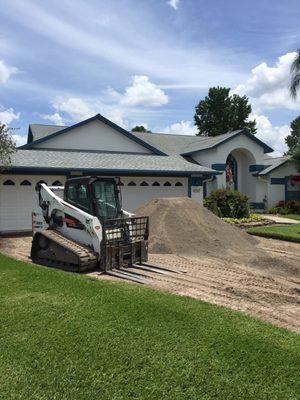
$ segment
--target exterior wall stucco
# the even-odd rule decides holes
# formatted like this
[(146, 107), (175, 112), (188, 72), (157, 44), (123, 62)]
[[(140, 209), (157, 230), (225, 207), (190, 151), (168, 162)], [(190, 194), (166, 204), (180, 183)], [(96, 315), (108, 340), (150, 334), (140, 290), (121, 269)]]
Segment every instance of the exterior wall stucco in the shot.
[(54, 149), (83, 150), (106, 151), (129, 152), (145, 154), (153, 154), (150, 150), (134, 141), (126, 136), (100, 121), (92, 121), (86, 124), (75, 128), (69, 132), (55, 137), (46, 141), (35, 145), (36, 148)]
[[(229, 154), (232, 154), (235, 158), (237, 162), (237, 169), (238, 189), (248, 196), (250, 202), (262, 202), (265, 194), (262, 194), (262, 186), (258, 184), (257, 178), (249, 170), (250, 165), (264, 165), (264, 150), (261, 146), (246, 136), (246, 135), (241, 134), (211, 150), (207, 150), (193, 154), (193, 158), (199, 163), (208, 167), (212, 167), (213, 164), (225, 164)], [(207, 183), (207, 196), (213, 190), (219, 188), (226, 187), (226, 176), (224, 171), (222, 174), (218, 175), (214, 181)]]
[(271, 181), (272, 178), (284, 178), (296, 174), (297, 172), (295, 165), (290, 162), (279, 167), (275, 170), (269, 174), (268, 178), (267, 191), (267, 203), (268, 207), (272, 207), (276, 206), (279, 201), (285, 200), (285, 191), (286, 189), (285, 184), (272, 184)]

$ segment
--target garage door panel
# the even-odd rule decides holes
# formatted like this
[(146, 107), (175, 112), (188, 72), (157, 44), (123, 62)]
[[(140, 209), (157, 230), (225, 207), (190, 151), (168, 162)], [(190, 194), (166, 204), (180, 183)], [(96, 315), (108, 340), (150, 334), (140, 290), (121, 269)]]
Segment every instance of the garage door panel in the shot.
[[(0, 184), (0, 232), (27, 231), (31, 230), (31, 223), (32, 217), (31, 217), (33, 206), (36, 200), (35, 189), (35, 184), (41, 180), (51, 184), (53, 180), (58, 179), (63, 183), (65, 179), (62, 177), (58, 177), (20, 176), (11, 176), (10, 178), (2, 177)], [(9, 179), (15, 184), (13, 185), (8, 185), (2, 184)], [(24, 180), (28, 181), (31, 185), (24, 185)], [(58, 195), (62, 196), (62, 192), (57, 192)]]
[(187, 185), (184, 181), (182, 186), (174, 186), (175, 181), (172, 182), (172, 186), (163, 186), (163, 182), (160, 186), (152, 186), (152, 181), (146, 181), (149, 186), (126, 186), (126, 184), (121, 188), (122, 192), (122, 205), (125, 210), (132, 212), (141, 205), (151, 200), (156, 198), (171, 197), (186, 197), (188, 194), (188, 190)]

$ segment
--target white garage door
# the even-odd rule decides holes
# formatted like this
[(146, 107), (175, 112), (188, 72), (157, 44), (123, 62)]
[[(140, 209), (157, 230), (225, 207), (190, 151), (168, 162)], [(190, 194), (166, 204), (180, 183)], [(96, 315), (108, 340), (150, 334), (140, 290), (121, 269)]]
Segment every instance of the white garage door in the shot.
[(188, 197), (188, 178), (133, 178), (125, 177), (120, 179), (123, 184), (121, 187), (122, 197), (122, 205), (124, 210), (132, 212), (141, 205), (149, 201), (154, 198), (171, 197)]
[(35, 199), (35, 187), (36, 183), (42, 180), (49, 185), (61, 183), (63, 184), (65, 178), (61, 177), (49, 177), (2, 175), (0, 181), (0, 232), (26, 231), (31, 230), (31, 215), (33, 206)]

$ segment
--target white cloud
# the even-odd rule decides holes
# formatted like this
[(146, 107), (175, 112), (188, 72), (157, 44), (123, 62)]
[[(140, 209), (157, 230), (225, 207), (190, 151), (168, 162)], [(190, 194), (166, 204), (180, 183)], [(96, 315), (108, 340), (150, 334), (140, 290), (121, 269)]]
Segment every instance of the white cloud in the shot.
[(49, 114), (41, 115), (41, 117), (42, 119), (47, 120), (55, 124), (56, 125), (60, 125), (60, 126), (64, 125), (64, 120), (62, 116), (58, 113), (57, 112), (53, 114)]
[(22, 135), (17, 134), (13, 134), (11, 135), (17, 147), (18, 147), (25, 144), (26, 142), (27, 144), (27, 137)]
[(97, 107), (93, 103), (86, 101), (81, 98), (77, 97), (58, 97), (54, 99), (52, 104), (58, 115), (60, 115), (59, 113), (63, 112), (70, 116), (73, 122), (78, 122), (88, 118), (98, 113)]
[(176, 134), (181, 135), (194, 135), (197, 133), (197, 129), (196, 128), (191, 122), (192, 121), (186, 121), (182, 120), (181, 122), (171, 124), (171, 125), (167, 127), (162, 130), (162, 133)]
[(0, 108), (0, 122), (6, 125), (8, 125), (14, 120), (18, 120), (20, 116), (20, 113), (18, 112), (16, 113), (13, 108), (3, 109), (5, 108)]
[(10, 79), (11, 75), (15, 74), (17, 72), (17, 68), (15, 67), (9, 66), (2, 60), (0, 60), (0, 84), (4, 84)]
[(136, 75), (132, 77), (132, 85), (125, 88), (124, 95), (118, 92), (111, 88), (109, 88), (104, 92), (108, 95), (114, 100), (118, 101), (121, 105), (128, 106), (134, 106), (157, 107), (167, 104), (169, 100), (168, 97), (162, 89), (161, 89), (155, 84), (151, 82), (148, 76), (142, 75)]
[(248, 119), (255, 119), (257, 126), (257, 137), (274, 149), (272, 156), (277, 156), (283, 154), (287, 149), (284, 138), (290, 133), (290, 127), (287, 125), (277, 126), (273, 126), (269, 119), (264, 115), (252, 114)]
[[(130, 16), (124, 19), (124, 12), (122, 7), (116, 7), (113, 1), (106, 1), (105, 7), (101, 8), (100, 2), (94, 2), (87, 7), (84, 1), (76, 1), (76, 8), (68, 8), (66, 13), (64, 6), (60, 1), (59, 12), (45, 2), (26, 1), (26, 7), (23, 0), (2, 0), (6, 11), (14, 23), (20, 26), (24, 26), (38, 35), (46, 38), (50, 49), (53, 42), (59, 52), (67, 52), (70, 56), (65, 62), (65, 67), (72, 68), (77, 59), (72, 53), (85, 60), (84, 67), (85, 76), (98, 76), (99, 70), (99, 65), (114, 77), (124, 71), (131, 73), (150, 75), (166, 85), (176, 85), (182, 88), (206, 88), (221, 83), (225, 86), (233, 87), (239, 82), (245, 82), (245, 58), (249, 56), (229, 46), (225, 48), (218, 43), (212, 43), (206, 35), (205, 24), (199, 24), (202, 40), (195, 43), (185, 42), (180, 35), (180, 30), (174, 34), (163, 21), (147, 3), (145, 7), (131, 7)], [(98, 22), (98, 15), (102, 15), (104, 9), (104, 14), (113, 16), (109, 23), (102, 24)], [(179, 1), (171, 0), (170, 5), (178, 6)], [(34, 57), (34, 49), (27, 49), (30, 55)], [(143, 29), (137, 29), (140, 25), (143, 20)]]
[(298, 101), (294, 101), (290, 96), (289, 92), (290, 74), (290, 69), (291, 65), (296, 55), (295, 51), (279, 57), (274, 67), (270, 67), (264, 62), (252, 69), (250, 78), (244, 83), (237, 86), (232, 92), (242, 95), (246, 95), (253, 99), (252, 103), (259, 109), (270, 108), (281, 107), (295, 110), (300, 109), (300, 98)]
[(168, 0), (168, 2), (167, 2), (170, 6), (176, 10), (178, 9), (178, 7), (180, 0)]
[(130, 125), (128, 121), (124, 119), (125, 114), (125, 110), (115, 104), (109, 105), (102, 103), (101, 100), (87, 100), (77, 97), (56, 97), (52, 103), (53, 108), (57, 111), (53, 114), (48, 114), (41, 117), (47, 119), (57, 124), (76, 123), (91, 117), (99, 113), (120, 126), (126, 129), (128, 129)]

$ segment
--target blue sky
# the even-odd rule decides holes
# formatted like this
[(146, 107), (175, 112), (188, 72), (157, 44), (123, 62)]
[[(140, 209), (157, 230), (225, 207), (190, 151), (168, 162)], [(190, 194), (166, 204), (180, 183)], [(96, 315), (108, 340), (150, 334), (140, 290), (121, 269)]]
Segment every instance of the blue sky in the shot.
[(0, 119), (13, 127), (20, 128), (15, 132), (17, 143), (22, 143), (30, 123), (71, 124), (98, 112), (129, 129), (137, 124), (145, 124), (153, 131), (188, 134), (194, 134), (193, 117), (195, 104), (205, 96), (209, 87), (214, 85), (229, 86), (233, 92), (249, 96), (258, 125), (258, 135), (276, 149), (276, 155), (284, 150), (284, 137), (289, 133), (289, 122), (299, 114), (300, 102), (291, 100), (288, 94), (289, 69), (296, 49), (300, 46), (300, 5), (298, 0), (254, 0), (250, 1), (220, 0), (142, 0), (52, 1), (1, 0), (0, 15), (1, 22), (0, 45)]

